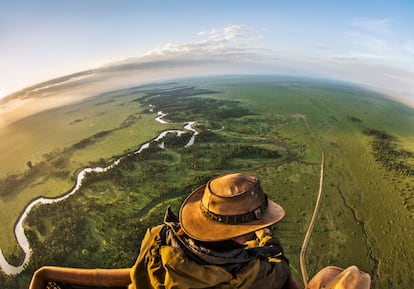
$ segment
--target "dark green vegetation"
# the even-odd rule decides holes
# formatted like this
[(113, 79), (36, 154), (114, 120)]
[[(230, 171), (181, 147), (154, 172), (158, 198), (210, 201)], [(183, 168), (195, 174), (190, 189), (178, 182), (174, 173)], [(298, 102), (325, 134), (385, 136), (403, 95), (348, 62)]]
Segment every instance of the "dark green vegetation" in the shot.
[[(101, 267), (105, 268), (131, 266), (138, 254), (140, 241), (147, 227), (161, 222), (163, 213), (169, 204), (176, 213), (182, 201), (191, 191), (213, 176), (233, 171), (240, 171), (258, 175), (270, 198), (281, 204), (288, 211), (285, 220), (273, 228), (273, 233), (280, 237), (295, 276), (299, 279), (299, 250), (312, 213), (319, 184), (320, 153), (300, 115), (305, 115), (312, 128), (320, 138), (326, 159), (324, 190), (321, 209), (307, 253), (307, 266), (310, 277), (324, 266), (335, 265), (344, 267), (354, 264), (373, 275), (373, 288), (409, 288), (414, 281), (412, 276), (414, 253), (411, 245), (414, 241), (414, 178), (413, 174), (414, 112), (408, 108), (364, 90), (340, 84), (303, 80), (266, 77), (249, 78), (210, 78), (186, 80), (175, 83), (134, 88), (96, 97), (99, 107), (112, 106), (123, 98), (122, 107), (138, 105), (146, 108), (148, 104), (156, 105), (156, 109), (168, 113), (166, 119), (175, 123), (166, 126), (182, 129), (182, 122), (195, 120), (198, 133), (194, 146), (184, 147), (192, 135), (188, 133), (179, 137), (169, 133), (165, 139), (165, 150), (154, 144), (137, 156), (133, 154), (123, 159), (117, 167), (105, 173), (90, 175), (78, 193), (62, 202), (33, 209), (26, 223), (26, 229), (33, 251), (32, 259), (23, 273), (13, 278), (0, 275), (0, 284), (7, 284), (7, 288), (23, 288), (33, 271), (43, 264), (80, 267)], [(98, 150), (100, 142), (109, 142), (114, 135), (125, 141), (129, 128), (138, 129), (135, 125), (148, 116), (156, 115), (144, 109), (123, 117), (115, 127), (102, 128), (49, 155), (50, 159), (36, 164), (24, 174), (16, 174), (7, 181), (31, 179), (37, 171), (40, 175), (51, 166), (72, 178), (73, 172), (67, 157), (69, 153), (79, 155), (86, 151)], [(88, 160), (100, 165), (107, 165), (117, 157), (133, 150), (125, 147), (112, 154), (107, 154)], [(81, 124), (93, 116), (73, 118), (72, 126)], [(140, 139), (135, 148), (145, 141)]]
[[(384, 132), (373, 129), (368, 129), (363, 132), (366, 134), (374, 137), (372, 143), (372, 147), (376, 161), (380, 161), (388, 170), (394, 170), (398, 172), (403, 176), (408, 177), (414, 175), (414, 153), (398, 147), (396, 139)], [(413, 163), (412, 165), (409, 163)]]

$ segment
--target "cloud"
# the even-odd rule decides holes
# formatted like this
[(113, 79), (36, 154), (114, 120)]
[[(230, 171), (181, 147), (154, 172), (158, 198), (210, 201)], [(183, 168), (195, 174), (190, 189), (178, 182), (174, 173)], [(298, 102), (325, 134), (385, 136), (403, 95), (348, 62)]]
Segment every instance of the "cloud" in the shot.
[(346, 35), (348, 51), (337, 56), (333, 57), (333, 59), (340, 60), (344, 60), (348, 59), (352, 61), (356, 61), (389, 60), (393, 57), (393, 43), (390, 42), (389, 37), (392, 31), (392, 23), (391, 19), (381, 19), (357, 18), (352, 20), (349, 25), (353, 28)]
[(385, 39), (372, 35), (366, 33), (353, 32), (349, 33), (348, 32), (348, 37), (350, 44), (360, 49), (371, 51), (384, 52), (389, 51), (390, 47), (388, 43)]
[(254, 30), (250, 27), (249, 27), (242, 25), (233, 25), (218, 29), (213, 29), (209, 31), (202, 31), (198, 33), (197, 34), (201, 36), (208, 36), (208, 41), (228, 41), (236, 38), (249, 36), (248, 35)]
[(392, 21), (389, 19), (378, 19), (358, 18), (360, 19), (355, 19), (351, 22), (351, 26), (362, 30), (368, 32), (376, 34), (383, 34), (391, 32)]
[(378, 53), (357, 52), (350, 52), (348, 53), (333, 55), (329, 59), (336, 61), (359, 62), (368, 61), (389, 60), (391, 59), (389, 55)]
[(411, 42), (407, 42), (404, 46), (403, 44), (403, 49), (407, 52), (414, 55), (414, 41), (409, 41)]
[(386, 64), (392, 66), (398, 66), (407, 68), (407, 63), (413, 62), (408, 52), (413, 48), (409, 43), (405, 47), (398, 33), (394, 33), (392, 23), (394, 22), (390, 19), (355, 19), (348, 24), (353, 29), (345, 34), (346, 43), (343, 47), (342, 51), (337, 50), (336, 55), (331, 55), (330, 59), (336, 61), (348, 61), (353, 62)]
[(242, 25), (233, 25), (218, 29), (213, 29), (209, 31), (201, 31), (196, 34), (205, 38), (193, 43), (181, 44), (169, 43), (159, 47), (150, 50), (143, 56), (167, 56), (187, 54), (187, 56), (194, 55), (218, 54), (225, 55), (234, 55), (234, 51), (238, 49), (238, 54), (244, 52), (250, 55), (253, 49), (250, 46), (260, 42), (263, 38), (256, 35), (252, 36), (254, 29), (250, 27)]
[[(396, 68), (395, 61), (400, 55), (391, 49), (395, 48), (380, 37), (367, 32), (355, 31), (347, 34), (350, 47), (339, 50), (323, 45), (312, 48), (324, 52), (313, 55), (307, 51), (303, 51), (302, 55), (292, 52), (280, 53), (262, 46), (263, 42), (258, 30), (242, 25), (233, 25), (218, 29), (214, 29), (207, 31), (202, 31), (197, 34), (201, 39), (191, 43), (169, 43), (155, 48), (140, 56), (122, 59), (78, 74), (57, 79), (29, 88), (20, 93), (20, 97), (35, 102), (38, 97), (45, 99), (52, 96), (56, 99), (60, 94), (61, 104), (98, 94), (110, 90), (114, 90), (156, 81), (170, 80), (176, 78), (213, 75), (238, 74), (280, 74), (298, 76), (325, 77), (347, 81), (375, 87), (384, 91), (393, 91), (403, 95), (413, 96), (414, 86), (411, 80), (414, 76), (414, 71), (405, 65), (403, 70)], [(414, 42), (407, 42), (404, 48), (407, 55), (414, 52)], [(366, 30), (375, 26), (359, 23), (353, 27), (362, 27)]]

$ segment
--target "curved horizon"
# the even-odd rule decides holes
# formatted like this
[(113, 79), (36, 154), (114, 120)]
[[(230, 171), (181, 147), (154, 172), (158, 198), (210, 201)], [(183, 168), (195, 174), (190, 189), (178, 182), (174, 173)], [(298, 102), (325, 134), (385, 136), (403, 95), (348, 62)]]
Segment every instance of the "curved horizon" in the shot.
[[(206, 2), (174, 1), (167, 3), (159, 1), (124, 1), (121, 6), (118, 1), (74, 1), (65, 3), (26, 1), (17, 1), (0, 3), (0, 14), (2, 21), (2, 43), (0, 50), (0, 99), (30, 87), (35, 87), (40, 83), (88, 71), (99, 71), (122, 67), (127, 70), (136, 64), (175, 69), (178, 63), (184, 67), (198, 62), (206, 65), (203, 73), (209, 75), (231, 72), (237, 74), (254, 73), (296, 75), (336, 79), (366, 86), (409, 102), (414, 99), (414, 39), (412, 35), (414, 3), (401, 0), (385, 3), (372, 0), (362, 2), (354, 0), (343, 3), (331, 3), (299, 0), (287, 3), (279, 3), (260, 0), (253, 3), (249, 1), (225, 2), (215, 0)], [(183, 73), (191, 75), (191, 70)]]

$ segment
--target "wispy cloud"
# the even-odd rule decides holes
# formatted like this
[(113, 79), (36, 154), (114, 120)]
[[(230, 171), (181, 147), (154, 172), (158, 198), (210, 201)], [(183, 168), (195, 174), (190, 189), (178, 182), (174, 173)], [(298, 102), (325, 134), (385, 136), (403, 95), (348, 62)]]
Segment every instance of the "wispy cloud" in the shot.
[(351, 25), (352, 27), (363, 30), (364, 31), (376, 34), (382, 34), (391, 32), (391, 29), (392, 23), (391, 19), (373, 19), (363, 18), (360, 18), (352, 20)]
[(234, 55), (234, 51), (238, 49), (238, 54), (242, 53), (251, 54), (254, 49), (252, 46), (261, 41), (262, 37), (257, 35), (253, 35), (254, 29), (250, 27), (242, 25), (233, 25), (218, 29), (213, 29), (209, 31), (202, 31), (196, 34), (204, 39), (191, 43), (181, 44), (169, 43), (159, 47), (150, 50), (143, 56), (162, 56), (186, 54), (189, 55), (220, 54), (229, 54)]
[[(343, 47), (342, 51), (337, 50), (336, 55), (331, 55), (331, 59), (337, 61), (346, 61), (366, 63), (379, 63), (392, 65), (396, 65), (396, 63), (404, 63), (404, 59), (406, 58), (406, 53), (402, 52), (402, 45), (394, 35), (393, 26), (394, 22), (390, 19), (380, 19), (358, 18), (349, 22), (350, 31), (345, 34), (346, 43)], [(408, 44), (406, 50), (409, 51), (411, 46)]]
[(348, 52), (350, 53), (338, 54), (334, 55), (330, 58), (333, 60), (341, 61), (345, 61), (358, 62), (362, 60), (390, 60), (390, 56), (378, 53), (374, 53), (356, 52)]
[(208, 36), (208, 40), (206, 41), (226, 41), (234, 39), (248, 36), (249, 34), (253, 32), (253, 28), (242, 25), (232, 25), (219, 29), (213, 29), (209, 31), (203, 31), (196, 33), (200, 36)]
[(348, 34), (348, 38), (351, 45), (357, 48), (365, 50), (379, 52), (383, 52), (387, 51), (390, 47), (387, 41), (383, 38), (378, 37), (370, 34), (357, 32), (351, 32)]
[(407, 52), (414, 55), (414, 41), (410, 41), (403, 45), (403, 49)]

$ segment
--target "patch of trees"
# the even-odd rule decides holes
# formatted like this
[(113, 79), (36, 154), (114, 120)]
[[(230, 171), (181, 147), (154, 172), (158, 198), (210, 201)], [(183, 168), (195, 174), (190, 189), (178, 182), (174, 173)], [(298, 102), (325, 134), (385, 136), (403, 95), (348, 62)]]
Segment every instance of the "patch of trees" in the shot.
[(108, 161), (103, 158), (99, 158), (101, 159), (94, 161), (90, 161), (89, 163), (90, 167), (106, 167), (108, 165)]
[(44, 160), (48, 162), (51, 161), (56, 158), (61, 157), (61, 156), (63, 153), (60, 149), (56, 149), (48, 153), (44, 154), (43, 155)]
[[(71, 202), (64, 201), (53, 204), (38, 206), (32, 210), (26, 220), (29, 228), (24, 231), (30, 242), (32, 251), (36, 258), (31, 258), (27, 268), (32, 272), (41, 266), (46, 265), (58, 265), (69, 256), (73, 256), (80, 253), (83, 248), (87, 248), (92, 251), (97, 249), (96, 242), (91, 242), (84, 236), (92, 236), (91, 232), (89, 232), (88, 223), (81, 211), (81, 207), (77, 207)], [(47, 233), (47, 238), (39, 238), (36, 232), (41, 225), (46, 220), (54, 220)], [(64, 264), (70, 266), (76, 264)]]
[(99, 132), (92, 136), (81, 140), (78, 142), (72, 145), (72, 148), (75, 149), (82, 149), (89, 145), (90, 145), (97, 141), (97, 139), (101, 138), (107, 135), (113, 131), (111, 130), (109, 131), (103, 131)]
[(52, 161), (51, 160), (52, 165), (56, 168), (64, 168), (66, 165), (68, 161), (67, 159), (61, 156), (58, 157)]
[(290, 124), (291, 120), (279, 117), (275, 117), (268, 115), (264, 117), (259, 115), (254, 115), (250, 114), (245, 117), (240, 118), (224, 122), (224, 126), (227, 131), (233, 132), (241, 134), (245, 134), (251, 136), (263, 136), (278, 135), (277, 128), (286, 124)]
[(197, 119), (201, 119), (218, 121), (226, 119), (236, 118), (251, 114), (249, 110), (241, 106), (240, 102), (225, 100), (220, 100), (205, 98), (188, 98), (186, 99), (182, 99), (168, 106), (168, 111), (174, 111), (168, 116), (174, 121), (184, 121), (190, 118)]
[(249, 145), (235, 144), (225, 144), (223, 150), (220, 150), (214, 153), (211, 158), (211, 163), (215, 169), (222, 169), (226, 167), (228, 162), (232, 159), (238, 159), (236, 158), (247, 159), (253, 159), (251, 160), (260, 159), (267, 159), (278, 158), (281, 156), (279, 152), (275, 150), (269, 150), (261, 147)]
[(222, 123), (214, 120), (206, 120), (205, 122), (201, 123), (197, 122), (197, 128), (199, 128), (201, 130), (219, 130), (223, 129)]
[(139, 170), (139, 175), (138, 173), (135, 177), (134, 175), (134, 181), (128, 186), (132, 186), (134, 183), (137, 187), (138, 186), (143, 183), (148, 181), (151, 180), (156, 182), (161, 182), (160, 178), (158, 181), (156, 176), (162, 175), (167, 169), (169, 165), (157, 162), (147, 162), (145, 163), (140, 163)]
[(214, 132), (210, 131), (202, 130), (196, 137), (198, 142), (204, 143), (207, 142), (219, 142), (223, 141), (223, 137), (222, 137), (218, 134)]
[(99, 103), (96, 103), (95, 106), (99, 106), (114, 102), (116, 100), (114, 99), (110, 99)]
[(111, 130), (107, 130), (109, 131), (103, 131), (99, 132), (94, 135), (93, 136), (94, 139), (101, 138), (107, 135), (113, 131)]
[(125, 163), (133, 164), (135, 169), (139, 171), (138, 173), (131, 175), (126, 173), (126, 170), (123, 169), (124, 165), (121, 164), (118, 166), (106, 171), (107, 172), (98, 173), (92, 172), (86, 175), (86, 177), (83, 182), (85, 186), (102, 181), (109, 180), (113, 182), (117, 187), (122, 188), (126, 188), (135, 189), (141, 185), (149, 180), (153, 180), (155, 175), (161, 174), (165, 172), (168, 166), (162, 163), (156, 162), (143, 162), (135, 167), (134, 163), (130, 160)]
[(116, 182), (121, 179), (123, 178), (123, 176), (122, 171), (118, 168), (120, 167), (115, 167), (111, 169), (104, 172), (99, 173), (95, 172), (91, 172), (87, 174), (82, 182), (82, 185), (87, 186), (98, 181), (100, 181), (108, 179), (112, 180)]
[(347, 118), (351, 121), (355, 123), (361, 123), (362, 121), (360, 119), (353, 116), (348, 116)]
[(221, 100), (209, 98), (193, 97), (198, 95), (218, 93), (218, 92), (210, 90), (193, 87), (182, 86), (170, 89), (162, 90), (156, 90), (148, 91), (144, 97), (136, 99), (140, 102), (150, 103), (156, 106), (157, 110), (167, 110), (171, 112), (168, 117), (171, 121), (178, 122), (187, 121), (191, 119), (220, 120), (235, 117), (239, 117), (250, 114), (249, 110), (241, 106), (240, 102), (228, 100)]
[(14, 289), (25, 288), (29, 282), (27, 277), (27, 284), (23, 287), (19, 286), (19, 285), (17, 282), (17, 277), (13, 276), (6, 276), (1, 270), (0, 273), (0, 283), (3, 287), (2, 288)]
[(75, 149), (82, 149), (89, 145), (93, 143), (93, 139), (91, 138), (85, 138), (87, 139), (82, 139), (82, 140), (72, 145), (72, 148)]
[[(116, 214), (122, 214), (122, 211), (117, 213), (105, 206), (97, 204), (89, 203), (85, 209), (75, 201), (70, 202), (66, 201), (53, 204), (40, 206), (32, 210), (27, 220), (30, 229), (25, 230), (31, 245), (32, 251), (36, 258), (31, 258), (28, 266), (28, 270), (33, 271), (44, 265), (55, 265), (75, 267), (120, 267), (131, 266), (134, 258), (138, 249), (138, 242), (135, 227), (132, 223), (133, 219), (129, 220)], [(121, 233), (117, 236), (107, 235), (102, 237), (110, 239), (108, 246), (102, 243), (98, 236), (105, 233), (101, 231), (96, 233), (93, 232), (93, 224), (91, 223), (86, 210), (95, 214), (99, 213), (101, 225), (104, 227), (120, 229)], [(39, 238), (35, 231), (39, 229), (39, 224), (46, 222), (46, 220), (53, 220), (54, 221), (47, 232), (47, 238)], [(121, 254), (124, 258), (119, 258)], [(127, 228), (126, 224), (131, 227)]]
[(174, 133), (169, 133), (165, 136), (163, 140), (166, 147), (177, 148), (181, 148), (185, 146), (188, 143), (192, 136), (192, 133), (190, 132), (186, 132), (178, 136)]
[(138, 161), (153, 159), (155, 158), (155, 153), (162, 151), (162, 150), (158, 145), (158, 144), (153, 142), (151, 143), (150, 143), (149, 147), (143, 150), (138, 154), (132, 156), (131, 160), (140, 160)]
[[(185, 86), (174, 87), (176, 88), (164, 89), (156, 89), (146, 92), (146, 95), (141, 100), (147, 100), (151, 98), (150, 102), (157, 106), (163, 103), (169, 103), (176, 98), (192, 96), (207, 94), (213, 94), (219, 92), (207, 89), (198, 88), (193, 86), (189, 87)], [(155, 99), (152, 97), (156, 97)]]
[(15, 192), (16, 188), (20, 187), (20, 179), (18, 175), (16, 174), (10, 174), (12, 175), (8, 175), (6, 178), (0, 179), (0, 196), (4, 196), (3, 197), (13, 194)]
[(230, 154), (231, 157), (242, 158), (249, 158), (253, 157), (255, 158), (259, 157), (266, 158), (277, 158), (281, 156), (279, 152), (275, 150), (271, 150), (260, 147), (247, 145), (235, 144), (230, 144), (226, 146), (228, 146), (228, 150)]
[(209, 144), (195, 147), (191, 147), (186, 151), (190, 153), (183, 156), (186, 162), (188, 167), (199, 170), (205, 169), (212, 170), (219, 170), (229, 168), (232, 159), (258, 160), (262, 161), (281, 157), (281, 154), (275, 150), (270, 150), (262, 147), (251, 145), (245, 145), (237, 143), (232, 143), (228, 144), (218, 144), (213, 146)]
[(0, 180), (0, 196), (5, 196), (13, 194), (19, 191), (30, 184), (34, 180), (40, 177), (48, 178), (50, 176), (61, 178), (67, 178), (70, 174), (69, 170), (65, 170), (68, 160), (64, 157), (63, 153), (57, 150), (42, 156), (46, 159), (44, 161), (37, 163), (30, 161), (26, 163), (29, 169), (23, 173), (18, 173), (10, 174), (6, 177)]
[(47, 168), (46, 162), (42, 162), (35, 165), (32, 164), (32, 168), (21, 174), (10, 174), (6, 177), (0, 180), (0, 196), (6, 196), (11, 195), (19, 191), (39, 176), (43, 170)]
[(385, 132), (379, 130), (367, 128), (368, 129), (364, 129), (363, 133), (370, 136), (374, 136), (376, 139), (389, 140), (393, 140), (394, 138), (390, 135)]
[(374, 129), (365, 129), (363, 132), (367, 135), (375, 137), (372, 142), (372, 147), (374, 154), (375, 160), (381, 162), (387, 170), (393, 170), (399, 173), (404, 176), (414, 175), (414, 168), (403, 161), (407, 158), (414, 156), (414, 153), (398, 148), (396, 142), (397, 141), (394, 137), (390, 135), (385, 132)]
[(142, 118), (141, 114), (134, 114), (130, 115), (124, 120), (120, 126), (120, 127), (124, 128), (129, 126), (137, 120)]

